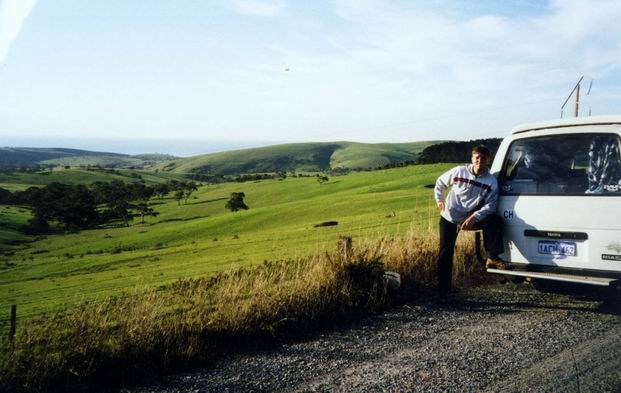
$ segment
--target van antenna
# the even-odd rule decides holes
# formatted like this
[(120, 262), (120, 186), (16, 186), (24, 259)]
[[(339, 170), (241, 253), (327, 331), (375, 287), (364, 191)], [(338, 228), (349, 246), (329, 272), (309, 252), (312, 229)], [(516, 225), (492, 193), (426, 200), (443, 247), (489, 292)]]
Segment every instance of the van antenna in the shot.
[(574, 87), (561, 107), (561, 118), (563, 118), (563, 111), (565, 106), (575, 91), (576, 91), (575, 112), (575, 117), (578, 117), (579, 107), (580, 85), (580, 84), (584, 77), (584, 75), (580, 77), (580, 78)]
[[(591, 81), (590, 81), (588, 90), (586, 95), (589, 96), (593, 85), (593, 78), (591, 78)], [(592, 113), (592, 109), (590, 103), (589, 104), (589, 111), (588, 116), (591, 117)]]

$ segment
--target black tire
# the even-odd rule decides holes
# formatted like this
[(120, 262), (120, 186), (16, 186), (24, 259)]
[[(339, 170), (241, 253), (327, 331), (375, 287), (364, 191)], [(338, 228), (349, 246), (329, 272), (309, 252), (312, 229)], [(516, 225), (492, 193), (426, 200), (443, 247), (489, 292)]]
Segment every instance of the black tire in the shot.
[(621, 286), (617, 285), (618, 286), (609, 287), (604, 300), (603, 305), (606, 309), (616, 314), (621, 314)]

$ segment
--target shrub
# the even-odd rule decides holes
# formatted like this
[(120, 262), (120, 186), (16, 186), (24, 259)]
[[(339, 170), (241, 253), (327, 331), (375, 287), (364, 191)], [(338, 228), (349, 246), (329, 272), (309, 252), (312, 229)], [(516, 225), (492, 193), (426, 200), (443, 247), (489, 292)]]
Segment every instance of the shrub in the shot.
[(242, 192), (233, 192), (235, 193), (231, 193), (230, 197), (225, 206), (225, 207), (233, 212), (235, 212), (239, 210), (246, 210), (250, 208), (244, 203), (245, 194)]
[(36, 235), (45, 234), (50, 232), (50, 228), (49, 223), (45, 219), (38, 216), (34, 216), (34, 217), (28, 220), (26, 224), (20, 226), (20, 230), (24, 233), (30, 235)]

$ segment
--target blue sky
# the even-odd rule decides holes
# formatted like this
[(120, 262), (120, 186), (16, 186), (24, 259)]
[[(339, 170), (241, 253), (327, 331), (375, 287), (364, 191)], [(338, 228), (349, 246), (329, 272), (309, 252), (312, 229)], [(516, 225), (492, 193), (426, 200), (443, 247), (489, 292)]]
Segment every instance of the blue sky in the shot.
[(594, 115), (621, 113), (621, 1), (387, 1), (365, 0), (299, 1), (287, 0), (111, 0), (105, 1), (45, 0), (0, 0), (0, 141), (16, 135), (47, 138), (140, 138), (269, 142), (351, 140), (365, 142), (391, 142), (439, 139), (468, 139), (505, 136), (518, 123), (557, 118), (563, 101), (581, 74), (586, 76), (583, 93), (594, 78), (592, 95), (583, 97), (583, 115), (591, 108)]

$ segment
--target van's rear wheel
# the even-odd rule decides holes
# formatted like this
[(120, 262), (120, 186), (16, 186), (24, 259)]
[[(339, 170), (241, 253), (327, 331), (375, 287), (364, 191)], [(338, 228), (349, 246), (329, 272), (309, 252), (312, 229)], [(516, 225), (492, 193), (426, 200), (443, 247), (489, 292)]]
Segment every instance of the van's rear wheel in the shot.
[(609, 288), (605, 299), (604, 304), (607, 308), (616, 313), (621, 313), (621, 286), (615, 285)]

